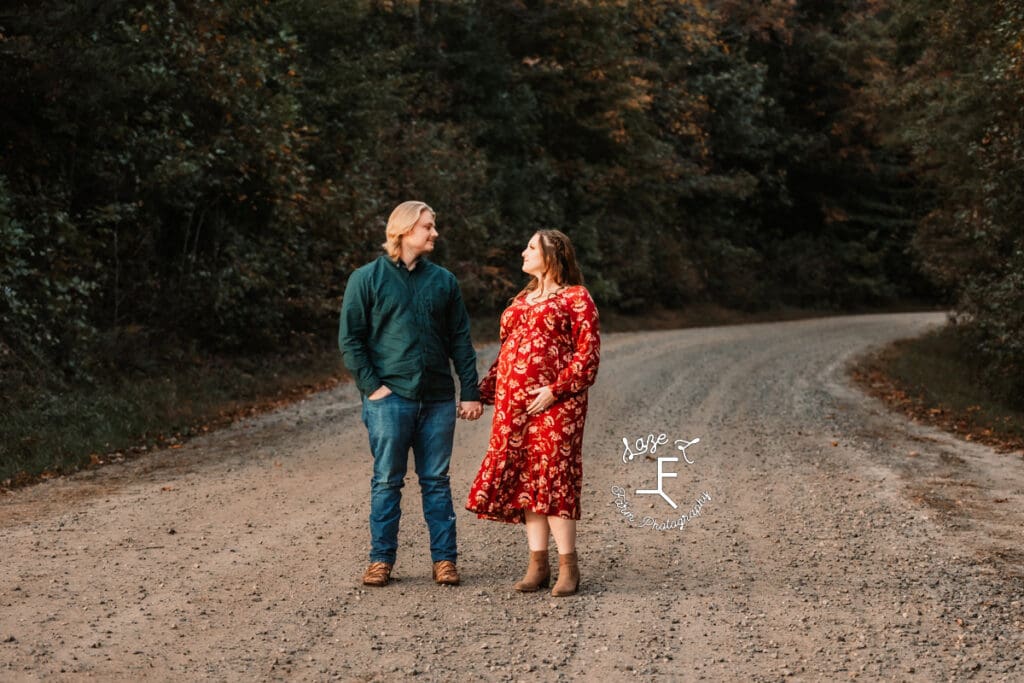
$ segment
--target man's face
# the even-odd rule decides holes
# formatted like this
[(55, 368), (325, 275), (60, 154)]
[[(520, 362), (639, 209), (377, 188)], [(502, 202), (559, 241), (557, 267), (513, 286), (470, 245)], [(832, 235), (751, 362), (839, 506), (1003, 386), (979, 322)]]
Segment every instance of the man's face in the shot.
[(412, 258), (417, 258), (423, 254), (432, 252), (438, 235), (435, 225), (434, 215), (428, 210), (424, 209), (421, 213), (418, 220), (411, 230), (402, 237), (403, 256), (408, 256)]

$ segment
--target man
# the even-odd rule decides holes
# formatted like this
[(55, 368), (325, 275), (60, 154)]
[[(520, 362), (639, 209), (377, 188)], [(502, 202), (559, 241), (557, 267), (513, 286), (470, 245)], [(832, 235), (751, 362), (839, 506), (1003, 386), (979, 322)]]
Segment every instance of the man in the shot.
[(458, 416), (473, 421), (483, 413), (477, 385), (476, 355), (470, 339), (469, 320), (454, 274), (423, 257), (433, 251), (436, 239), (435, 212), (422, 201), (406, 201), (394, 209), (387, 223), (386, 254), (356, 270), (348, 280), (341, 311), (338, 345), (362, 395), (362, 418), (368, 430), (373, 463), (370, 518), (371, 543), (370, 564), (361, 580), (368, 586), (386, 586), (396, 559), (401, 496), (411, 448), (420, 486), (424, 516), (429, 530), (434, 579), (438, 584), (458, 585), (455, 517), (448, 475), (456, 415), (455, 392), (449, 360), (453, 361), (460, 381)]

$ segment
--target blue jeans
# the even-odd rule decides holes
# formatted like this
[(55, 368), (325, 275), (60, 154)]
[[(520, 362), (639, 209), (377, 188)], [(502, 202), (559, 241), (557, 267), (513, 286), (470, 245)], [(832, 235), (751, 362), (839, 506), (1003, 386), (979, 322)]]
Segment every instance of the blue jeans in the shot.
[(398, 544), (397, 539), (401, 514), (401, 492), (407, 470), (409, 449), (413, 450), (415, 469), (420, 485), (424, 517), (429, 531), (432, 561), (456, 560), (456, 523), (450, 487), (449, 473), (456, 414), (455, 400), (421, 402), (407, 399), (393, 393), (374, 402), (363, 396), (362, 419), (367, 428), (373, 461), (370, 516), (371, 547), (370, 562), (395, 563)]

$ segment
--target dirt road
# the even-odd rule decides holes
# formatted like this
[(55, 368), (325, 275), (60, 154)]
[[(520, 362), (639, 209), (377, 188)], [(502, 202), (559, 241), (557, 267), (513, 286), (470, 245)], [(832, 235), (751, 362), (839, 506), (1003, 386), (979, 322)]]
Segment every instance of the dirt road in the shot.
[[(521, 528), (459, 516), (461, 587), (437, 587), (431, 582), (429, 556), (415, 477), (407, 482), (396, 582), (382, 590), (358, 584), (366, 562), (369, 464), (357, 398), (351, 385), (159, 454), (15, 492), (0, 499), (0, 680), (395, 680), (612, 680), (1024, 680), (1024, 460), (912, 425), (850, 387), (843, 365), (862, 350), (940, 324), (940, 314), (857, 317), (607, 336), (586, 434), (584, 518), (580, 526), (581, 595), (563, 599), (511, 591), (527, 559)], [(452, 482), (459, 508), (484, 451), (491, 410), (479, 422), (458, 424)], [(658, 488), (658, 457), (677, 457), (661, 462), (663, 496), (636, 492)]]

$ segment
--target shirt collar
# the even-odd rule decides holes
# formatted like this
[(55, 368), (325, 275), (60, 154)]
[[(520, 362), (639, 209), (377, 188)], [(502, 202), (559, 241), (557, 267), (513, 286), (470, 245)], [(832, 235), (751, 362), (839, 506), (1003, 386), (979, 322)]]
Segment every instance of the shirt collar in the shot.
[(419, 268), (420, 264), (424, 259), (421, 255), (420, 257), (418, 257), (407, 267), (400, 257), (393, 259), (392, 262), (396, 268), (410, 272), (411, 272)]

